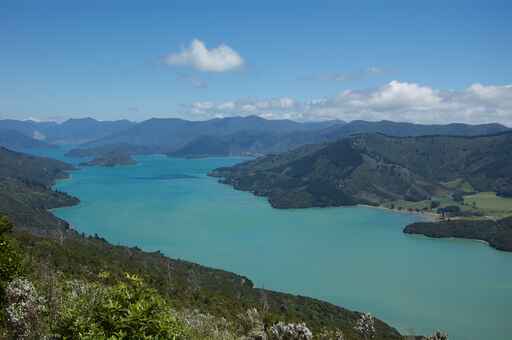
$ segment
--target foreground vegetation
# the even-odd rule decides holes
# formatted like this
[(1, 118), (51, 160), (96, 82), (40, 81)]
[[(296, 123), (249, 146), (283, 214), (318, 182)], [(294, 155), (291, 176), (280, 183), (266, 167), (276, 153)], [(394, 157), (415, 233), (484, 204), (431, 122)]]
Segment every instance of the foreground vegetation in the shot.
[[(141, 338), (182, 339), (238, 339), (252, 335), (255, 340), (258, 334), (270, 334), (273, 327), (297, 331), (305, 327), (318, 337), (343, 333), (343, 339), (362, 339), (364, 335), (358, 326), (365, 314), (354, 312), (317, 300), (254, 288), (249, 279), (226, 272), (207, 268), (183, 261), (169, 259), (158, 253), (146, 253), (138, 249), (112, 245), (97, 237), (86, 237), (68, 230), (60, 240), (37, 236), (27, 232), (10, 232), (12, 225), (2, 218), (2, 247), (1, 252), (2, 290), (7, 296), (3, 303), (3, 334), (25, 339), (21, 334), (29, 331), (36, 338), (46, 335), (71, 339), (136, 339)], [(375, 339), (402, 339), (398, 332), (377, 319), (371, 318), (371, 331)], [(21, 327), (8, 311), (13, 303), (18, 315), (26, 325)], [(16, 307), (19, 303), (32, 306), (24, 311)], [(215, 336), (218, 331), (226, 336)]]

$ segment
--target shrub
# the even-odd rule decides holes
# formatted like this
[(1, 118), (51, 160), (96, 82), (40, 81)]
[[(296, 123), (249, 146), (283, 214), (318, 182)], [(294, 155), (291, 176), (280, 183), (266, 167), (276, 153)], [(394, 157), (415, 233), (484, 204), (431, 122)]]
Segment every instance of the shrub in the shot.
[(38, 331), (41, 320), (41, 314), (44, 310), (44, 300), (38, 294), (31, 282), (25, 279), (17, 278), (10, 282), (5, 289), (5, 294), (7, 303), (6, 307), (7, 323), (10, 332), (14, 339), (25, 339), (34, 337), (38, 335)]
[(427, 337), (426, 340), (448, 340), (448, 335), (445, 333), (439, 332), (441, 331), (437, 331), (432, 335)]
[(354, 329), (365, 339), (370, 339), (375, 337), (376, 333), (376, 332), (374, 324), (375, 323), (374, 318), (371, 314), (367, 313), (362, 313), (357, 321), (355, 326)]
[(294, 324), (293, 323), (287, 324), (280, 322), (271, 326), (269, 337), (270, 340), (309, 340), (313, 339), (313, 335), (311, 331), (307, 327), (304, 323)]
[(316, 335), (315, 335), (314, 339), (317, 340), (344, 340), (345, 338), (344, 333), (340, 330), (332, 330), (324, 329)]
[(431, 201), (430, 206), (431, 209), (435, 209), (439, 207), (440, 206), (440, 202), (438, 201)]
[(6, 235), (12, 230), (13, 226), (6, 217), (0, 215), (0, 284), (2, 285), (1, 289), (5, 289), (5, 285), (9, 282), (16, 276), (20, 273), (21, 269), (21, 257), (14, 247), (11, 241)]
[(60, 336), (69, 339), (146, 339), (150, 338), (179, 340), (184, 339), (186, 334), (184, 325), (174, 317), (168, 304), (155, 290), (147, 287), (140, 278), (134, 275), (126, 274), (127, 282), (122, 282), (110, 287), (106, 287), (99, 284), (86, 284), (75, 281), (68, 284), (56, 330)]

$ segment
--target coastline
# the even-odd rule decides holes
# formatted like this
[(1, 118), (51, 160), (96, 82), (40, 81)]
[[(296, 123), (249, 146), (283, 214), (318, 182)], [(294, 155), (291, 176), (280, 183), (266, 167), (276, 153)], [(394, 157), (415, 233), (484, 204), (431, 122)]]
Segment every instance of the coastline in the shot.
[(425, 222), (437, 222), (441, 221), (441, 216), (435, 212), (411, 211), (406, 210), (402, 209), (394, 209), (386, 207), (382, 205), (375, 206), (366, 204), (357, 204), (357, 206), (360, 206), (370, 208), (385, 210), (397, 213), (408, 214), (413, 214), (419, 216)]

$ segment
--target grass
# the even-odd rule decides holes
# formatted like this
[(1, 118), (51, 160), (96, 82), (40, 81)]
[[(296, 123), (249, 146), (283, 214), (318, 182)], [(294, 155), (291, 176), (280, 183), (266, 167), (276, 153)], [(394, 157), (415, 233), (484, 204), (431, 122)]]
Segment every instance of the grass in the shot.
[[(460, 205), (454, 201), (448, 196), (440, 196), (438, 197), (432, 197), (432, 200), (425, 200), (416, 202), (401, 200), (385, 203), (384, 206), (389, 208), (394, 207), (395, 209), (410, 210), (408, 209), (417, 210), (415, 209), (422, 210), (430, 210), (432, 201), (436, 201), (440, 203), (439, 207), (433, 209), (434, 211), (440, 208), (452, 205)], [(469, 209), (469, 207), (465, 207), (461, 206), (461, 209)]]
[(466, 193), (470, 193), (475, 191), (471, 184), (463, 179), (457, 179), (452, 181), (441, 183), (445, 186), (450, 189), (455, 190), (459, 190)]
[(477, 194), (466, 196), (464, 198), (465, 205), (470, 207), (475, 208), (481, 211), (486, 215), (490, 215), (498, 217), (503, 217), (512, 215), (512, 198), (507, 198), (496, 196), (496, 192), (482, 192)]

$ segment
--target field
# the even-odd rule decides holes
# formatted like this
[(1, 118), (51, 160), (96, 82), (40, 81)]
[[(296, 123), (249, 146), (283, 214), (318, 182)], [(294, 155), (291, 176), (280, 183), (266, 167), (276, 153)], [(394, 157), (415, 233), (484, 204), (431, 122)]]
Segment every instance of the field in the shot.
[(465, 205), (475, 208), (480, 211), (487, 215), (498, 217), (503, 217), (507, 216), (512, 215), (512, 198), (505, 198), (497, 196), (495, 192), (482, 192), (477, 194), (466, 196), (464, 196), (464, 201)]
[[(464, 196), (464, 202), (456, 202), (449, 196), (432, 197), (432, 200), (427, 200), (415, 202), (400, 200), (386, 203), (382, 205), (387, 208), (412, 211), (424, 211), (435, 212), (439, 208), (443, 208), (449, 206), (459, 206), (461, 211), (470, 212), (477, 212), (482, 214), (484, 216), (478, 217), (476, 216), (467, 218), (481, 218), (486, 217), (497, 218), (501, 218), (512, 215), (512, 198), (505, 198), (497, 196), (495, 192), (482, 192), (476, 194)], [(431, 210), (431, 204), (433, 200), (439, 202), (439, 206)]]
[(459, 190), (466, 193), (470, 193), (475, 191), (471, 184), (466, 181), (462, 179), (457, 179), (452, 181), (441, 183), (445, 186), (450, 189), (455, 190)]

